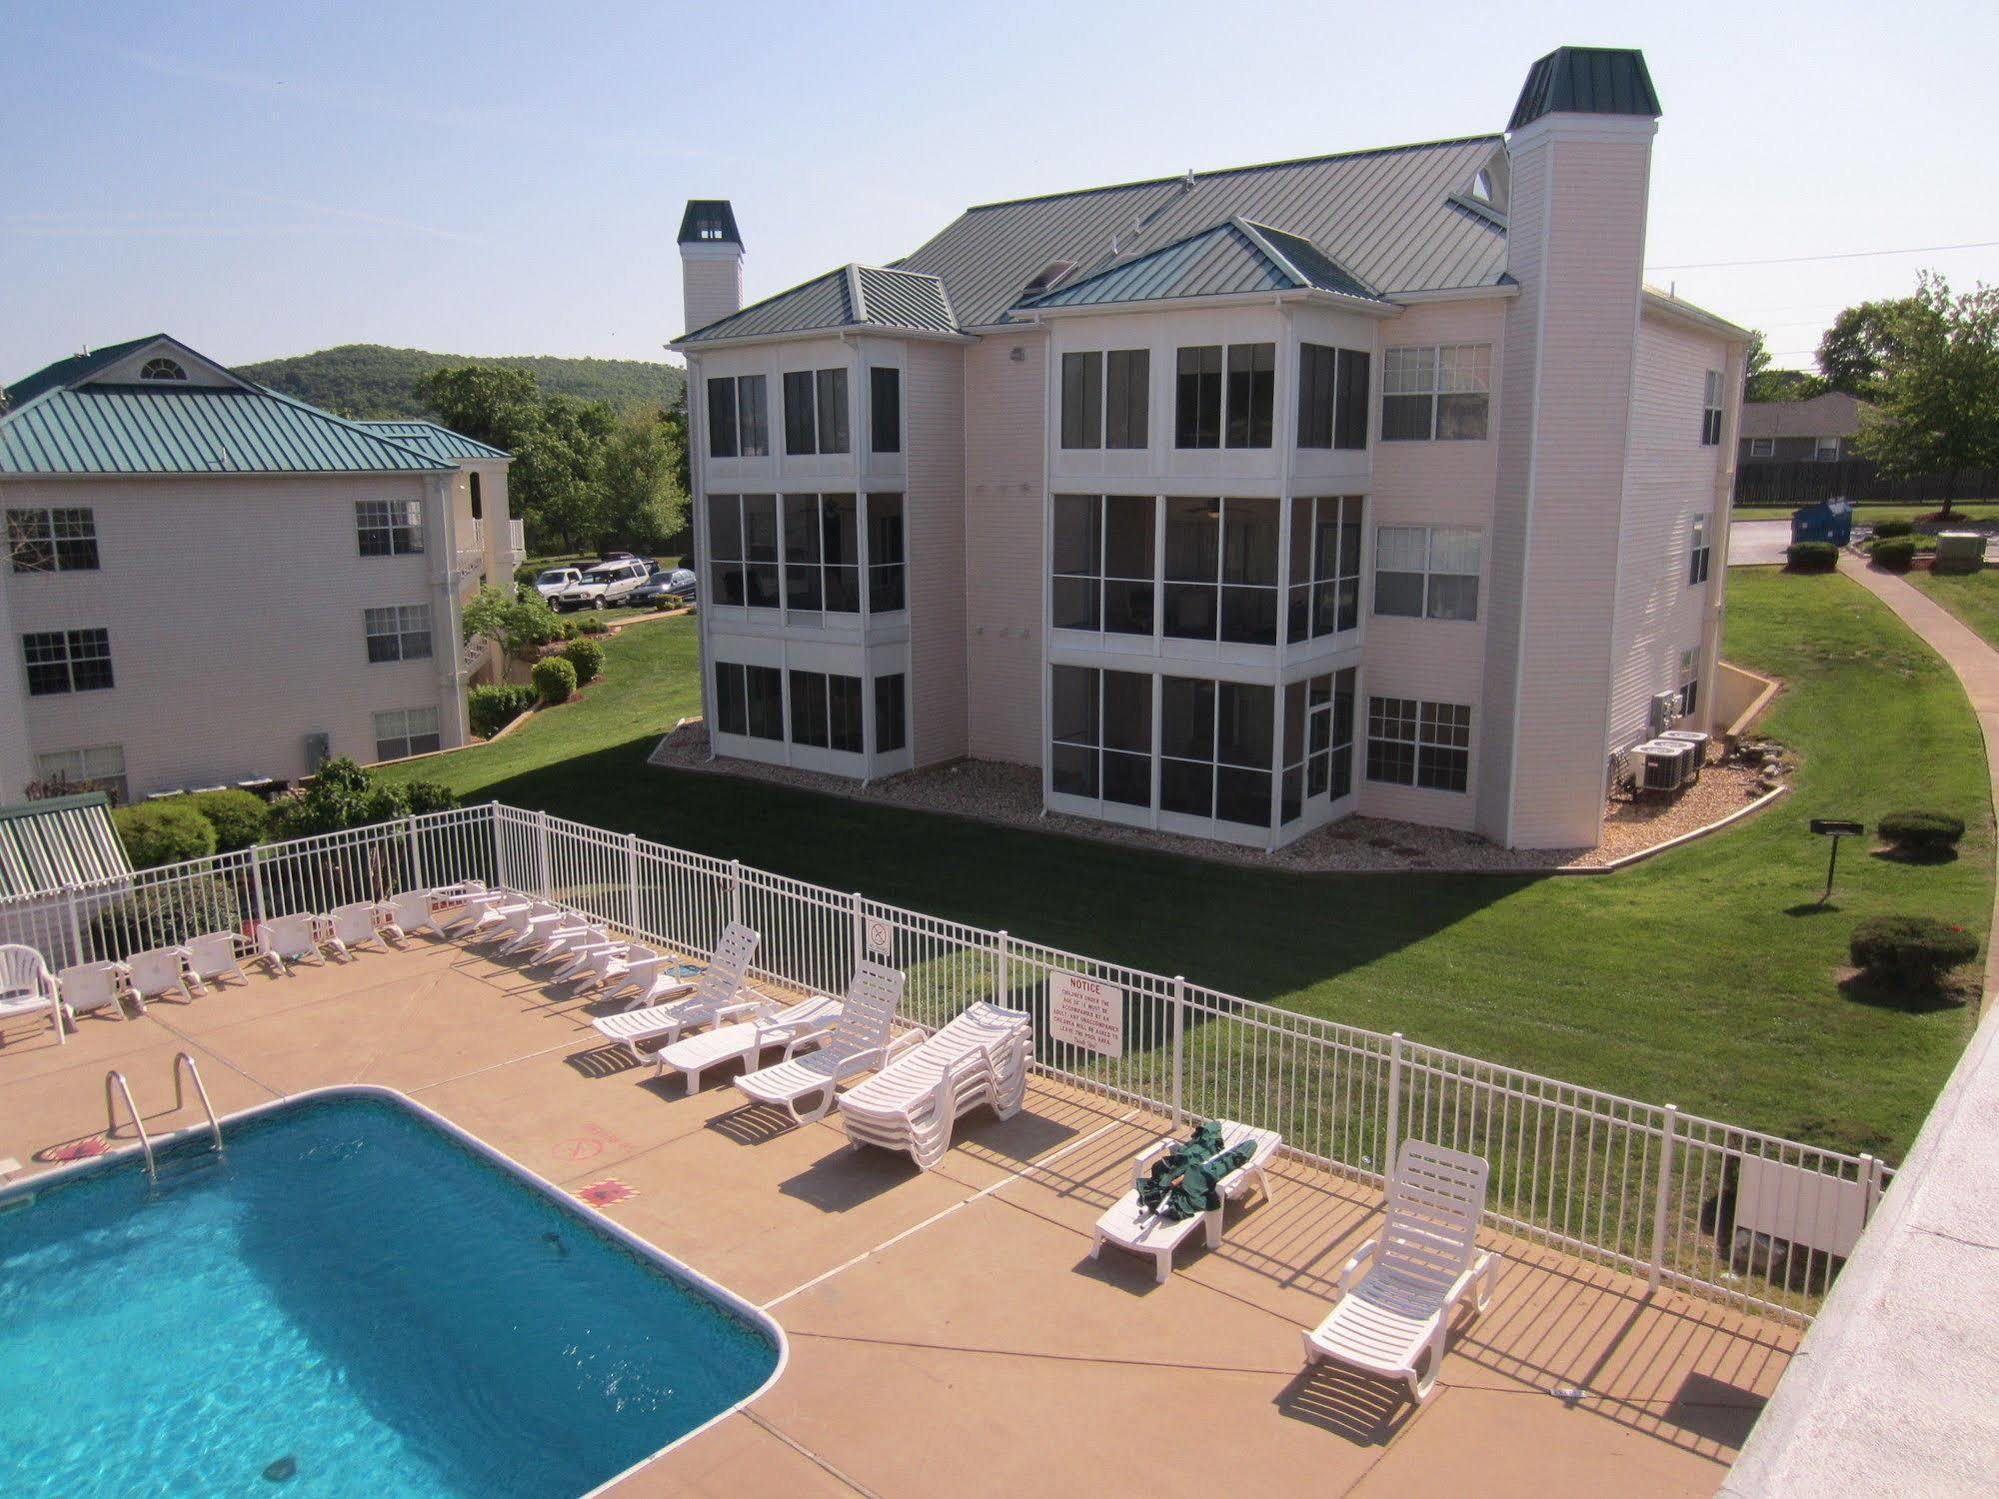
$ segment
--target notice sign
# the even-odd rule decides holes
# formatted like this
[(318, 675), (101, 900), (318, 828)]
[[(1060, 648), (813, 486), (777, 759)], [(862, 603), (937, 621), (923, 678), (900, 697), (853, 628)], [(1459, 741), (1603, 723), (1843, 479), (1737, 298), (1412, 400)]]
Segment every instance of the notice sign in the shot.
[(1123, 1048), (1124, 989), (1070, 972), (1054, 972), (1049, 975), (1050, 1019), (1049, 1030), (1052, 1038), (1104, 1056), (1121, 1057)]

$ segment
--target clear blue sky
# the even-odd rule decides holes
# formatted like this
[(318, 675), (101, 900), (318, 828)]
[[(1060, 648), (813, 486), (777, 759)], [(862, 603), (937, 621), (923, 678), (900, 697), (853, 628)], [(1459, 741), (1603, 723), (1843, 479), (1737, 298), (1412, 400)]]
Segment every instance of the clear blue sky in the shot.
[(1990, 4), (1925, 3), (1918, 22), (1881, 3), (1567, 4), (1524, 9), (1436, 0), (1418, 10), (1360, 12), (1348, 5), (1068, 4), (953, 5), (365, 4), (59, 6), (0, 0), (0, 91), (8, 139), (0, 200), (0, 378), (12, 379), (77, 348), (164, 329), (233, 364), (360, 340), (459, 352), (659, 357), (681, 313), (673, 236), (687, 196), (731, 197), (748, 246), (748, 294), (762, 297), (846, 260), (882, 262), (910, 251), (971, 203), (1115, 180), (1500, 129), (1532, 59), (1560, 42), (1643, 47), (1662, 98), (1648, 247), (1653, 279), (1769, 335), (1781, 362), (1800, 363), (1840, 305), (1906, 289), (1924, 263), (1962, 282), (1999, 280), (1999, 249), (1706, 270), (1667, 266), (1999, 240), (1993, 183), (1995, 25)]

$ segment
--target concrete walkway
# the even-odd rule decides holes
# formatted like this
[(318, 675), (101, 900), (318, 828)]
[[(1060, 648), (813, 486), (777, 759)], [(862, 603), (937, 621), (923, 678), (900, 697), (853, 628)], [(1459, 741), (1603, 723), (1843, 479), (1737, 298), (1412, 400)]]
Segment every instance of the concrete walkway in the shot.
[[(1994, 803), (1999, 807), (1999, 652), (1943, 607), (1901, 577), (1875, 568), (1855, 554), (1841, 553), (1838, 570), (1867, 589), (1890, 608), (1945, 660), (1960, 680), (1979, 723), (1984, 740)], [(1983, 1008), (1990, 1009), (1999, 966), (1994, 964), (1988, 938)], [(1992, 933), (1999, 934), (1999, 900), (1995, 900)]]
[(1775, 520), (1733, 520), (1730, 526), (1728, 561), (1729, 566), (1783, 565), (1785, 561), (1785, 552), (1790, 542), (1789, 518)]

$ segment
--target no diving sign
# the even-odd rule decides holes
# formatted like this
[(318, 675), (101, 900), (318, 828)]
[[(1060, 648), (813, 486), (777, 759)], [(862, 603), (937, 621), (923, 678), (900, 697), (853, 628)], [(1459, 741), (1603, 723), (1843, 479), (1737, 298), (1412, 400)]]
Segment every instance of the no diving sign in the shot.
[(1124, 990), (1120, 987), (1068, 972), (1055, 972), (1049, 978), (1050, 1014), (1049, 1032), (1052, 1038), (1104, 1056), (1121, 1057), (1123, 1049)]
[(869, 952), (887, 957), (892, 957), (894, 936), (892, 924), (884, 918), (874, 917), (865, 922), (865, 941)]

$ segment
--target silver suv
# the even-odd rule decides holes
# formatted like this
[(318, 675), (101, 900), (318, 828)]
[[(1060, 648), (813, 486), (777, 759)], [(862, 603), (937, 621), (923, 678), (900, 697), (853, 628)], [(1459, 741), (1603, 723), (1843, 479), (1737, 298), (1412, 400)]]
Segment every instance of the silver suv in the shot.
[(600, 563), (584, 571), (578, 579), (553, 595), (549, 601), (556, 609), (567, 610), (590, 608), (600, 610), (621, 602), (649, 578), (650, 571), (645, 563), (635, 558)]

